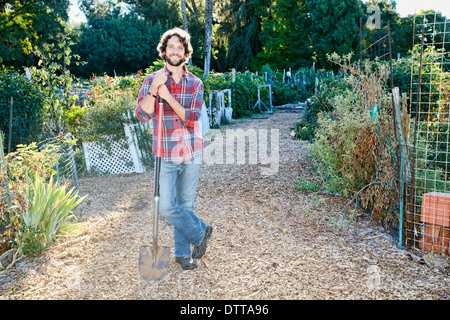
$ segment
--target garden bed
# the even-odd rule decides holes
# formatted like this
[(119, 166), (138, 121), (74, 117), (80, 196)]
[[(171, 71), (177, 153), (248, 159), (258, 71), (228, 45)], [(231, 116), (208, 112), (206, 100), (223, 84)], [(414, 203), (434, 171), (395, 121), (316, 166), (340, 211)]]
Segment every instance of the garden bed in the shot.
[[(321, 191), (315, 192), (299, 191), (293, 187), (301, 177), (311, 181), (315, 179), (307, 159), (308, 143), (292, 139), (289, 127), (299, 119), (299, 113), (277, 111), (268, 118), (239, 120), (220, 129), (279, 129), (280, 166), (276, 175), (261, 176), (261, 165), (214, 164), (202, 165), (196, 204), (196, 213), (215, 228), (205, 257), (198, 261), (198, 269), (183, 272), (172, 258), (167, 276), (161, 281), (153, 283), (144, 282), (139, 275), (137, 265), (139, 246), (151, 243), (151, 215), (153, 203), (153, 170), (144, 173), (81, 178), (81, 194), (89, 195), (77, 209), (77, 215), (85, 225), (80, 236), (60, 240), (36, 258), (23, 258), (12, 268), (0, 276), (1, 299), (270, 299), (450, 299), (450, 276), (448, 270), (428, 267), (418, 255), (399, 249), (395, 240), (383, 229), (370, 222), (370, 217), (362, 211), (355, 225), (341, 216), (347, 200)], [(162, 219), (159, 230), (159, 244), (173, 246), (172, 228)]]

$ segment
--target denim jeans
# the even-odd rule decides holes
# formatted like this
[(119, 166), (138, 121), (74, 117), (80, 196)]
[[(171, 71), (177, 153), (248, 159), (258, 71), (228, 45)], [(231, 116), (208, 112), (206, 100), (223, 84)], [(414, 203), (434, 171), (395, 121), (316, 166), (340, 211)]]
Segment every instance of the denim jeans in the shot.
[(190, 244), (192, 244), (196, 246), (200, 244), (203, 239), (207, 225), (198, 217), (194, 213), (194, 205), (198, 181), (199, 167), (199, 163), (189, 162), (184, 162), (180, 164), (172, 163), (161, 160), (159, 211), (174, 227), (174, 239), (175, 257), (191, 257), (191, 251)]

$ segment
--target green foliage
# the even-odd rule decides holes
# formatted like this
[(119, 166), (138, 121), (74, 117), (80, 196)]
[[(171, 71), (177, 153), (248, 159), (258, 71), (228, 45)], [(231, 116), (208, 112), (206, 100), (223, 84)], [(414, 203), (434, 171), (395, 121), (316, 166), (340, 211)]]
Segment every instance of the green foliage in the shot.
[(69, 0), (62, 0), (58, 1), (50, 0), (45, 0), (41, 1), (35, 0), (13, 0), (0, 2), (0, 63), (6, 66), (18, 69), (24, 66), (28, 66), (32, 65), (34, 61), (33, 52), (36, 48), (45, 43), (55, 43), (54, 35), (63, 32), (68, 16)]
[(29, 185), (29, 176), (33, 177), (37, 175), (46, 181), (50, 180), (52, 176), (56, 174), (55, 165), (59, 158), (63, 156), (60, 152), (60, 146), (49, 144), (44, 148), (39, 151), (36, 143), (32, 143), (28, 145), (19, 145), (16, 151), (6, 155), (0, 170), (0, 210), (1, 214), (0, 233), (4, 241), (0, 249), (0, 254), (7, 250), (12, 248), (17, 245), (19, 234), (24, 234), (24, 240), (30, 247), (34, 247), (33, 251), (38, 251), (39, 247), (38, 243), (34, 241), (37, 229), (33, 227), (28, 227), (24, 226), (22, 216), (22, 210), (27, 207), (29, 200), (24, 196)]
[(261, 43), (259, 36), (262, 26), (262, 20), (267, 16), (268, 12), (267, 8), (270, 6), (271, 1), (267, 0), (262, 1), (258, 0), (252, 0), (248, 1), (240, 0), (230, 0), (219, 4), (218, 13), (220, 24), (218, 31), (218, 36), (227, 35), (223, 42), (227, 43), (225, 63), (227, 69), (234, 68), (239, 71), (242, 71), (250, 68), (251, 59), (261, 50)]
[[(450, 168), (447, 162), (446, 155), (448, 152), (448, 129), (449, 115), (448, 102), (450, 98), (450, 73), (446, 71), (442, 57), (442, 50), (431, 46), (426, 47), (423, 52), (422, 61), (422, 81), (420, 89), (421, 95), (418, 97), (418, 81), (417, 77), (420, 61), (420, 47), (416, 46), (411, 53), (411, 57), (395, 61), (393, 67), (394, 73), (394, 86), (399, 87), (401, 93), (407, 93), (408, 100), (406, 104), (411, 105), (410, 114), (412, 118), (418, 117), (418, 131), (417, 140), (428, 142), (423, 147), (429, 149), (425, 156), (428, 168), (442, 170), (448, 173)], [(416, 114), (416, 107), (419, 97), (421, 101), (419, 114)], [(412, 70), (416, 76), (411, 87), (411, 74)], [(410, 139), (410, 144), (414, 141)], [(412, 94), (410, 97), (410, 90)]]
[(64, 35), (58, 35), (59, 42), (57, 45), (53, 44), (44, 44), (41, 49), (36, 51), (38, 58), (39, 56), (38, 67), (30, 68), (32, 79), (40, 88), (47, 98), (45, 112), (47, 116), (44, 123), (46, 132), (52, 134), (56, 134), (60, 132), (64, 126), (63, 110), (70, 107), (75, 103), (76, 97), (70, 95), (70, 91), (72, 87), (74, 78), (67, 67), (73, 62), (78, 65), (81, 64), (76, 60), (80, 58), (72, 53), (71, 46), (74, 44)]
[(318, 126), (318, 114), (322, 112), (327, 113), (332, 111), (334, 107), (333, 103), (333, 99), (337, 96), (345, 94), (347, 90), (351, 89), (350, 84), (340, 75), (336, 76), (332, 76), (322, 73), (315, 73), (318, 77), (318, 91), (313, 93), (310, 97), (310, 102), (301, 119), (299, 122), (295, 123), (291, 129), (295, 131), (297, 139), (304, 140), (313, 141), (314, 139), (315, 132)]
[(390, 110), (392, 101), (391, 94), (385, 90), (386, 74), (386, 68), (381, 62), (374, 65), (367, 63), (362, 69), (358, 63), (351, 63), (350, 57), (341, 57), (334, 55), (329, 59), (344, 69), (346, 75), (345, 80), (350, 84), (350, 88), (335, 96), (329, 100), (332, 107), (330, 111), (318, 113), (316, 133), (310, 150), (316, 170), (326, 182), (326, 188), (333, 193), (337, 192), (344, 196), (355, 197), (364, 209), (372, 209), (374, 219), (383, 220), (391, 226), (397, 223), (395, 212), (395, 191), (397, 187), (397, 174), (395, 170), (396, 156), (395, 152), (397, 145), (393, 129), (393, 122)]
[(72, 214), (72, 210), (84, 200), (86, 196), (79, 198), (77, 192), (72, 189), (66, 192), (66, 186), (58, 187), (51, 177), (47, 184), (44, 178), (36, 174), (32, 182), (28, 183), (25, 191), (22, 195), (25, 200), (25, 205), (22, 209), (22, 213), (23, 225), (22, 232), (19, 236), (19, 246), (18, 250), (19, 254), (37, 254), (45, 248), (45, 246), (53, 242), (57, 236), (67, 234), (74, 230), (75, 224), (71, 223), (76, 217)]
[(333, 192), (339, 191), (346, 196), (350, 195), (352, 191), (363, 187), (367, 182), (357, 183), (358, 179), (348, 171), (351, 157), (353, 157), (353, 152), (360, 137), (360, 133), (367, 127), (371, 127), (370, 109), (361, 111), (358, 107), (360, 103), (357, 96), (353, 92), (348, 92), (343, 95), (337, 96), (333, 99), (334, 108), (331, 114), (322, 112), (318, 114), (318, 122), (319, 128), (317, 132), (315, 141), (311, 149), (311, 153), (315, 160), (321, 174), (327, 181), (330, 188)]
[[(127, 3), (133, 6), (133, 10), (139, 16), (144, 17), (148, 21), (157, 21), (166, 24), (170, 26), (179, 26), (181, 23), (181, 18), (179, 1), (175, 0), (154, 0), (150, 1), (146, 0), (126, 0)], [(195, 4), (196, 1), (191, 1), (191, 9), (195, 11), (197, 5), (201, 6), (201, 3), (196, 5)], [(194, 6), (192, 7), (193, 2)]]
[[(209, 106), (209, 92), (212, 90), (232, 89), (232, 96), (233, 116), (234, 118), (247, 117), (259, 112), (259, 109), (252, 109), (257, 100), (257, 84), (263, 84), (263, 77), (252, 75), (249, 73), (244, 73), (236, 72), (235, 82), (232, 81), (232, 73), (226, 73), (221, 74), (215, 73), (210, 73), (209, 77), (204, 81), (205, 89), (205, 100)], [(261, 98), (268, 102), (268, 92), (267, 87), (265, 91), (261, 89)]]
[(364, 17), (360, 1), (356, 0), (306, 0), (305, 3), (311, 19), (312, 26), (310, 31), (311, 41), (316, 57), (317, 67), (329, 69), (332, 66), (327, 58), (327, 54), (336, 53), (340, 55), (347, 54), (354, 51), (358, 52), (359, 44), (359, 19)]
[(6, 156), (6, 167), (11, 181), (18, 183), (23, 183), (29, 174), (33, 176), (38, 173), (43, 177), (47, 179), (56, 174), (55, 164), (60, 156), (59, 152), (60, 148), (55, 145), (49, 145), (45, 148), (41, 150), (38, 150), (37, 144), (34, 142), (28, 145), (19, 145), (17, 151), (10, 153)]
[(12, 131), (11, 150), (14, 150), (16, 145), (33, 141), (43, 132), (43, 121), (45, 117), (45, 96), (35, 82), (31, 82), (25, 77), (14, 71), (0, 71), (0, 129), (6, 135), (5, 140), (6, 146), (9, 139), (10, 100), (13, 97), (13, 117), (14, 121)]
[(159, 56), (156, 48), (162, 34), (168, 26), (162, 24), (144, 20), (131, 15), (127, 15), (123, 17), (115, 15), (108, 15), (103, 17), (95, 17), (90, 19), (87, 24), (81, 27), (79, 39), (73, 49), (80, 56), (82, 60), (88, 62), (84, 65), (71, 67), (71, 71), (77, 76), (87, 78), (93, 75), (99, 75), (106, 74), (112, 76), (120, 75), (124, 76), (128, 74), (134, 73), (145, 68), (150, 61), (156, 60)]
[(277, 1), (270, 5), (270, 14), (262, 20), (262, 28), (259, 37), (262, 44), (262, 48), (251, 61), (251, 69), (256, 70), (261, 64), (270, 63), (275, 69), (298, 68), (310, 64), (313, 52), (310, 43), (309, 33), (310, 23), (306, 8), (305, 1), (291, 0), (285, 1)]
[(321, 187), (318, 183), (314, 181), (310, 181), (304, 178), (305, 177), (300, 177), (298, 183), (293, 187), (297, 190), (309, 191), (314, 192), (319, 191)]
[(101, 141), (108, 145), (110, 140), (105, 137), (110, 136), (114, 141), (119, 141), (125, 138), (123, 124), (131, 122), (124, 115), (129, 112), (133, 114), (136, 107), (136, 98), (143, 80), (141, 74), (124, 77), (111, 77), (106, 75), (102, 77), (93, 77), (90, 86), (91, 90), (87, 94), (89, 98), (87, 102), (86, 111), (83, 115), (83, 120), (84, 126), (82, 129), (82, 137), (84, 141)]
[(81, 133), (80, 131), (82, 127), (83, 123), (83, 117), (87, 110), (87, 108), (74, 104), (67, 108), (63, 108), (61, 117), (67, 131), (72, 133), (73, 136), (80, 137)]
[(290, 103), (297, 103), (305, 101), (308, 97), (307, 94), (307, 90), (304, 89), (302, 85), (298, 83), (291, 84), (285, 83), (284, 85), (281, 81), (276, 83), (272, 84), (273, 98), (273, 105), (279, 106)]
[[(415, 173), (415, 180), (417, 205), (421, 205), (422, 199), (422, 195), (429, 192), (448, 192), (450, 189), (450, 180), (448, 179), (449, 171), (449, 165), (446, 158), (441, 155), (445, 152), (435, 152), (437, 151), (436, 147), (421, 140), (419, 140), (417, 144), (416, 164)], [(444, 138), (448, 136), (448, 131), (441, 134)], [(448, 150), (448, 143), (445, 142), (447, 150)], [(410, 159), (412, 159), (412, 155), (410, 155)]]
[(20, 230), (19, 236), (20, 246), (20, 250), (22, 254), (29, 256), (37, 256), (45, 250), (45, 247), (41, 240), (43, 231), (39, 227), (31, 226), (27, 226), (26, 224), (22, 224)]

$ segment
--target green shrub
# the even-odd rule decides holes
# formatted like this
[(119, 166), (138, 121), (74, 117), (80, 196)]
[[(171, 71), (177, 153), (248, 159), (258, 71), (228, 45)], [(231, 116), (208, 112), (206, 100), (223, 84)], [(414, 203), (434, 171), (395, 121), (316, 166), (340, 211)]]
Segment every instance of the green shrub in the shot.
[(299, 122), (295, 123), (291, 129), (295, 131), (297, 139), (303, 140), (307, 140), (311, 142), (314, 140), (315, 133), (318, 126), (318, 114), (322, 112), (328, 113), (334, 109), (333, 100), (336, 96), (342, 95), (352, 87), (344, 78), (338, 77), (333, 77), (331, 78), (327, 78), (321, 83), (320, 90), (310, 97), (310, 102), (301, 119)]
[(77, 225), (72, 222), (76, 218), (71, 211), (84, 200), (86, 196), (79, 198), (77, 192), (73, 189), (66, 191), (66, 185), (58, 187), (51, 177), (48, 183), (40, 175), (36, 174), (33, 180), (28, 182), (25, 192), (21, 194), (25, 200), (24, 207), (22, 207), (22, 213), (23, 227), (19, 236), (19, 243), (18, 254), (30, 254), (34, 255), (40, 253), (47, 245), (52, 243), (59, 235), (69, 234)]
[(0, 234), (3, 239), (2, 245), (0, 248), (0, 254), (16, 246), (22, 241), (27, 249), (23, 253), (31, 254), (40, 252), (44, 247), (39, 234), (44, 231), (41, 226), (24, 224), (23, 214), (33, 202), (33, 196), (31, 187), (35, 182), (28, 178), (38, 176), (42, 184), (45, 181), (51, 181), (56, 173), (55, 165), (58, 160), (65, 155), (60, 154), (60, 146), (56, 145), (47, 145), (45, 149), (39, 150), (36, 143), (32, 143), (28, 145), (19, 145), (16, 151), (8, 154), (5, 158), (4, 163), (0, 171), (0, 212), (2, 213), (0, 227)]
[(346, 78), (352, 89), (343, 92), (329, 100), (331, 108), (329, 112), (320, 112), (317, 119), (318, 125), (313, 143), (311, 147), (311, 153), (315, 167), (326, 183), (327, 189), (332, 192), (338, 192), (342, 195), (354, 197), (364, 209), (372, 209), (373, 219), (382, 220), (392, 227), (397, 223), (395, 202), (398, 185), (396, 169), (396, 157), (395, 152), (397, 145), (394, 133), (392, 116), (390, 111), (392, 101), (391, 94), (385, 90), (384, 84), (387, 79), (385, 66), (379, 63), (374, 66), (365, 65), (362, 69), (358, 64), (350, 63), (347, 57), (335, 56), (331, 59), (349, 73)]
[[(83, 141), (99, 141), (103, 142), (107, 145), (109, 140), (105, 137), (111, 137), (113, 141), (119, 141), (125, 138), (125, 135), (123, 127), (124, 123), (136, 122), (133, 116), (136, 105), (137, 96), (143, 79), (140, 73), (136, 75), (124, 77), (112, 77), (108, 76), (98, 77), (94, 77), (91, 81), (91, 89), (87, 94), (88, 97), (86, 109), (83, 113), (83, 127), (81, 131)], [(128, 112), (131, 116), (131, 121), (125, 116)]]
[(0, 129), (5, 135), (5, 147), (8, 145), (9, 137), (10, 101), (13, 97), (13, 117), (14, 121), (12, 129), (11, 150), (15, 150), (17, 145), (23, 143), (27, 143), (38, 140), (39, 135), (43, 132), (44, 126), (43, 121), (45, 117), (44, 111), (45, 101), (45, 97), (41, 92), (39, 88), (35, 83), (30, 81), (24, 76), (14, 71), (0, 71)]
[[(258, 108), (253, 108), (258, 99), (258, 85), (264, 84), (262, 77), (254, 75), (250, 73), (244, 73), (236, 72), (235, 78), (235, 82), (232, 81), (232, 73), (226, 73), (221, 74), (217, 73), (211, 73), (208, 78), (204, 81), (205, 87), (205, 100), (208, 106), (209, 104), (209, 94), (211, 90), (217, 90), (232, 89), (232, 97), (233, 117), (235, 118), (248, 117), (260, 112)], [(261, 88), (261, 99), (268, 105), (269, 98), (268, 93), (268, 88)]]
[(308, 98), (308, 92), (301, 86), (297, 83), (293, 84), (286, 84), (288, 83), (283, 84), (282, 82), (277, 82), (272, 85), (273, 97), (273, 103), (275, 106), (279, 106), (291, 103), (298, 103), (303, 102)]

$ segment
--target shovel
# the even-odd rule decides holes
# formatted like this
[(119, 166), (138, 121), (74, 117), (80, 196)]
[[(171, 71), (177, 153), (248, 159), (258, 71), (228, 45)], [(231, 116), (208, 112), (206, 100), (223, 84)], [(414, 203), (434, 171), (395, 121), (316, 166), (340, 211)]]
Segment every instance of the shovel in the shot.
[(160, 188), (159, 181), (162, 150), (162, 138), (163, 102), (160, 97), (158, 100), (158, 109), (157, 144), (155, 168), (155, 185), (154, 202), (153, 225), (153, 246), (141, 246), (139, 252), (139, 262), (138, 267), (141, 277), (146, 281), (153, 281), (160, 280), (164, 277), (168, 270), (170, 255), (170, 247), (159, 247), (157, 243), (158, 220), (159, 206), (159, 195)]

